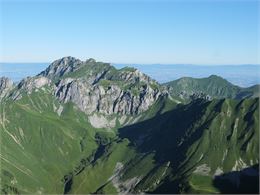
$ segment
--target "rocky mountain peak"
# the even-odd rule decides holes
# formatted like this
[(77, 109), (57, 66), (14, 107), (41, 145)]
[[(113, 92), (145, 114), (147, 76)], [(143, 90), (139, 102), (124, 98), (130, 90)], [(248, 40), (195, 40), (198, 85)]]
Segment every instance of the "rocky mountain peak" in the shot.
[(66, 56), (66, 57), (61, 58), (53, 62), (53, 64), (65, 65), (74, 63), (78, 61), (80, 61), (80, 60), (74, 57), (70, 56)]
[(86, 63), (95, 63), (97, 61), (95, 59), (91, 58), (90, 58), (86, 60)]
[[(40, 91), (50, 93), (56, 97), (61, 103), (67, 103), (71, 102), (75, 104), (75, 106), (89, 116), (90, 123), (95, 127), (113, 127), (115, 124), (115, 116), (120, 117), (132, 116), (140, 114), (146, 111), (163, 96), (167, 96), (168, 92), (163, 89), (160, 84), (145, 74), (134, 68), (127, 67), (118, 70), (108, 63), (98, 62), (91, 58), (85, 61), (80, 60), (69, 56), (57, 60), (50, 64), (48, 68), (35, 77), (29, 77), (23, 80), (18, 84), (17, 89), (11, 94), (13, 100), (17, 100), (21, 98), (26, 91), (26, 94), (30, 94), (35, 91)], [(101, 120), (103, 120), (103, 125), (96, 123)], [(105, 119), (113, 117), (113, 119), (105, 121)]]
[(60, 59), (56, 60), (52, 63), (50, 65), (47, 69), (40, 73), (39, 75), (45, 76), (53, 79), (64, 75), (65, 74), (69, 72), (71, 72), (77, 69), (83, 62), (80, 60), (70, 56), (66, 57), (64, 57)]
[(51, 79), (51, 80), (55, 79), (56, 87), (54, 93), (59, 100), (65, 103), (70, 101), (74, 103), (83, 111), (87, 114), (90, 114), (96, 111), (105, 115), (118, 114), (127, 114), (131, 115), (140, 113), (147, 110), (160, 96), (165, 95), (162, 91), (159, 84), (148, 76), (133, 68), (126, 67), (118, 70), (108, 63), (97, 62), (92, 58), (88, 59), (84, 62), (72, 57), (66, 57), (55, 61), (44, 71), (40, 75)]

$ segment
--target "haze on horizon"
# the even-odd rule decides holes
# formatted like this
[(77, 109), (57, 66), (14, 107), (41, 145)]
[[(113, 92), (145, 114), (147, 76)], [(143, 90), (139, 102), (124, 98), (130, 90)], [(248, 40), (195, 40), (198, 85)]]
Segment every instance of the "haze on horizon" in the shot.
[(0, 62), (50, 62), (64, 56), (74, 56), (83, 60), (90, 57), (103, 61), (117, 63), (134, 63), (187, 64), (259, 64), (260, 60), (258, 53), (259, 49), (259, 1), (255, 0), (249, 1), (153, 1), (77, 1), (59, 0), (51, 2), (42, 0), (37, 2), (10, 0), (0, 0)]

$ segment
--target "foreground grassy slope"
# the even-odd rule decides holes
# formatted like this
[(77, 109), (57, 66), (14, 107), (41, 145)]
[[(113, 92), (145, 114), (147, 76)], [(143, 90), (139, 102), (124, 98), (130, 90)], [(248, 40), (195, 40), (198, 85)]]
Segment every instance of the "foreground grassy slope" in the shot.
[[(228, 100), (216, 100), (209, 102), (199, 100), (188, 105), (180, 105), (176, 108), (135, 124), (120, 128), (118, 131), (118, 136), (105, 145), (100, 152), (99, 158), (92, 162), (91, 166), (85, 168), (80, 174), (73, 177), (72, 183), (68, 192), (81, 194), (86, 192), (93, 193), (103, 193), (126, 192), (138, 193), (142, 192), (173, 193), (187, 192), (192, 193), (218, 193), (222, 191), (215, 184), (214, 177), (227, 173), (243, 169), (259, 163), (259, 142), (258, 138), (259, 134), (259, 112), (258, 99), (251, 99), (239, 101), (226, 99)], [(131, 191), (123, 191), (127, 189), (131, 189)]]
[(150, 120), (121, 129), (121, 137), (131, 139), (131, 145), (135, 147), (141, 153), (154, 153), (154, 160), (160, 165), (169, 162), (172, 172), (169, 172), (163, 183), (159, 184), (155, 192), (159, 193), (198, 192), (204, 192), (209, 193), (218, 191), (213, 184), (214, 175), (218, 175), (251, 166), (259, 162), (259, 118), (259, 99), (249, 99), (240, 101), (228, 100), (215, 100), (210, 102), (198, 101), (185, 106), (181, 106), (169, 112), (155, 117)]
[[(9, 100), (1, 103), (1, 153), (1, 187), (4, 192), (35, 193), (63, 193), (64, 184), (62, 180), (65, 175), (75, 167), (81, 158), (91, 155), (92, 151), (96, 149), (97, 145), (94, 138), (95, 132), (85, 119), (83, 114), (74, 108), (71, 104), (61, 105), (56, 101), (47, 93), (41, 92), (37, 92), (29, 96), (25, 95), (18, 101)], [(54, 111), (54, 107), (58, 107), (63, 106), (63, 111), (60, 116)]]
[[(186, 105), (176, 105), (168, 99), (162, 99), (139, 118), (137, 123), (112, 130), (95, 129), (89, 125), (86, 116), (70, 103), (64, 105), (59, 103), (46, 92), (41, 90), (30, 95), (25, 95), (18, 101), (7, 100), (1, 102), (1, 188), (3, 193), (73, 193), (77, 194), (88, 193), (107, 193), (126, 192), (137, 193), (141, 192), (174, 193), (186, 192), (197, 193), (205, 193), (220, 192), (219, 188), (214, 185), (214, 176), (239, 170), (259, 163), (259, 129), (259, 99), (231, 100), (216, 100), (208, 102), (199, 100)], [(57, 109), (61, 105), (63, 109), (59, 116)]]
[[(128, 148), (128, 140), (117, 140), (116, 133), (118, 129), (95, 129), (89, 124), (87, 116), (71, 103), (63, 104), (57, 101), (51, 94), (51, 89), (46, 86), (41, 89), (36, 90), (29, 94), (25, 91), (21, 90), (22, 98), (14, 101), (9, 97), (0, 102), (0, 127), (1, 137), (0, 141), (1, 147), (0, 155), (1, 159), (1, 187), (2, 193), (55, 193), (74, 192), (87, 193), (94, 192), (100, 188), (113, 173), (114, 167), (117, 162), (127, 162), (130, 158), (134, 158), (135, 154), (134, 149)], [(150, 111), (142, 115), (138, 116), (139, 120), (145, 120), (153, 116), (157, 113), (162, 113), (176, 105), (176, 103), (170, 101), (161, 100), (152, 107)], [(116, 188), (110, 183), (110, 187), (106, 184), (106, 191), (112, 191)], [(109, 147), (110, 155), (103, 151)], [(86, 179), (92, 176), (92, 180)], [(69, 183), (73, 181), (73, 186)]]
[[(129, 139), (120, 137), (121, 126), (119, 129), (114, 129), (115, 136), (111, 136), (108, 140), (107, 134), (103, 134), (104, 136), (100, 137), (99, 147), (98, 147), (93, 160), (78, 174), (74, 175), (70, 178), (70, 183), (67, 189), (67, 193), (79, 194), (88, 193), (111, 193), (126, 192), (128, 190), (134, 190), (135, 182), (142, 180), (146, 176), (153, 170), (158, 168), (158, 172), (161, 171), (158, 176), (154, 176), (154, 178), (149, 178), (150, 181), (144, 184), (149, 189), (154, 182), (163, 174), (153, 158), (154, 154), (139, 153), (135, 147), (131, 146)], [(162, 114), (176, 107), (177, 104), (167, 98), (162, 98), (147, 111), (135, 117), (138, 122), (145, 121), (156, 116), (158, 114)], [(123, 169), (117, 170), (117, 165), (121, 165)]]

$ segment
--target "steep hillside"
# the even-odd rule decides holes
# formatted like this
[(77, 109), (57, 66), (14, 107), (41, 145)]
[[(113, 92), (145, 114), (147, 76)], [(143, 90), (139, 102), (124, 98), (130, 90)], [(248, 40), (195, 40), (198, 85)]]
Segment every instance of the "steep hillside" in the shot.
[[(1, 118), (0, 122), (1, 138), (0, 142), (1, 146), (1, 189), (3, 193), (12, 193), (16, 194), (27, 193), (53, 193), (60, 194), (72, 190), (69, 186), (71, 179), (79, 175), (84, 176), (86, 170), (91, 170), (91, 174), (97, 175), (101, 181), (96, 180), (95, 185), (91, 184), (85, 189), (81, 190), (80, 186), (72, 189), (86, 193), (95, 191), (102, 185), (102, 181), (109, 178), (112, 174), (114, 169), (114, 164), (106, 163), (105, 171), (108, 173), (106, 178), (104, 172), (97, 172), (92, 168), (102, 159), (107, 158), (103, 152), (108, 144), (113, 152), (112, 162), (124, 162), (129, 158), (134, 157), (136, 152), (132, 149), (133, 157), (127, 152), (131, 150), (127, 145), (128, 140), (121, 140), (118, 144), (117, 128), (107, 129), (102, 128), (96, 129), (91, 125), (87, 116), (73, 103), (60, 103), (57, 99), (50, 95), (51, 90), (48, 85), (28, 94), (24, 94), (17, 100), (8, 99), (0, 103), (0, 114)], [(151, 110), (143, 115), (138, 115), (134, 120), (142, 120), (155, 113), (163, 112), (170, 105), (166, 101), (160, 100), (163, 102), (152, 106)], [(77, 180), (73, 180), (74, 186)]]
[(192, 97), (206, 97), (207, 99), (218, 98), (218, 99), (225, 98), (241, 99), (245, 98), (254, 97), (259, 97), (259, 85), (257, 85), (247, 88), (242, 88), (238, 86), (234, 85), (226, 80), (220, 77), (215, 75), (211, 75), (211, 76), (207, 78), (195, 79), (197, 78), (184, 77), (177, 80), (166, 83), (164, 85), (168, 87), (169, 89), (170, 94), (174, 96), (178, 96), (184, 99), (188, 99)]
[[(184, 192), (199, 193), (197, 192), (211, 193), (220, 191), (214, 184), (214, 177), (228, 172), (241, 170), (241, 169), (252, 166), (259, 163), (259, 99), (237, 100), (216, 100), (209, 102), (200, 101), (194, 102), (188, 105), (181, 106), (171, 111), (147, 121), (123, 128), (120, 132), (122, 137), (131, 140), (132, 145), (136, 147), (138, 151), (145, 154), (150, 153), (154, 153), (154, 160), (159, 164), (167, 163), (171, 169), (167, 172), (166, 177), (155, 190), (156, 193), (175, 193)], [(140, 183), (139, 187), (143, 186)], [(235, 180), (234, 182), (240, 182)]]
[[(62, 179), (67, 172), (73, 168), (83, 154), (88, 155), (97, 147), (91, 131), (87, 127), (88, 122), (84, 119), (84, 115), (80, 111), (75, 112), (72, 105), (62, 105), (64, 109), (60, 116), (57, 111), (61, 105), (47, 93), (40, 91), (29, 95), (25, 95), (18, 101), (8, 100), (0, 103), (1, 113), (0, 111), (1, 119), (1, 186), (2, 192), (19, 194), (24, 193), (63, 193), (63, 184)], [(87, 143), (87, 147), (81, 148), (80, 142)]]
[(232, 100), (221, 100), (210, 102), (197, 102), (192, 104), (179, 106), (172, 110), (135, 124), (110, 131), (103, 129), (95, 129), (88, 123), (84, 114), (71, 104), (65, 104), (63, 112), (59, 115), (56, 111), (58, 105), (57, 101), (50, 99), (46, 94), (39, 92), (31, 97), (24, 97), (14, 103), (8, 102), (1, 106), (1, 132), (1, 147), (2, 173), (1, 178), (4, 184), (2, 188), (3, 192), (35, 193), (92, 193), (96, 192), (100, 193), (129, 192), (135, 193), (144, 192), (170, 193), (189, 192), (216, 192), (220, 191), (214, 184), (214, 177), (233, 171), (238, 171), (258, 163), (259, 143), (258, 121), (259, 115), (258, 99), (244, 100), (240, 102)]
[[(24, 79), (16, 87), (6, 78), (0, 79), (0, 127), (1, 137), (0, 142), (1, 148), (0, 152), (1, 164), (0, 187), (3, 194), (24, 194), (41, 193), (48, 194), (129, 193), (224, 193), (231, 192), (235, 193), (257, 191), (256, 181), (259, 176), (256, 168), (259, 162), (259, 98), (251, 98), (239, 100), (225, 99), (217, 100), (195, 99), (187, 104), (182, 104), (162, 86), (144, 74), (133, 68), (125, 68), (118, 70), (106, 63), (96, 62), (93, 58), (83, 62), (71, 57), (66, 57), (52, 63), (48, 68), (37, 76)], [(247, 186), (254, 183), (253, 187)]]

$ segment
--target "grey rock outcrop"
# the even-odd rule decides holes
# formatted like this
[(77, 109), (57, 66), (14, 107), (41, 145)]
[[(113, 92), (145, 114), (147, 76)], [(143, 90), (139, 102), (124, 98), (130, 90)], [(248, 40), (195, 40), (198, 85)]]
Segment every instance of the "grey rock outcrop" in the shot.
[(31, 94), (34, 90), (36, 91), (40, 89), (45, 89), (42, 87), (47, 86), (51, 86), (51, 80), (45, 77), (41, 76), (36, 76), (34, 77), (28, 77), (24, 79), (18, 84), (17, 89), (12, 95), (11, 94), (13, 100), (17, 100), (21, 98), (22, 96), (22, 91), (26, 92), (26, 94)]
[(71, 101), (76, 104), (78, 108), (87, 114), (90, 115), (96, 112), (107, 115), (115, 114), (126, 115), (126, 114), (135, 115), (145, 111), (153, 104), (157, 101), (159, 97), (165, 95), (167, 92), (161, 90), (159, 84), (148, 76), (133, 68), (125, 68), (118, 70), (109, 64), (107, 63), (97, 62), (91, 58), (85, 61), (82, 61), (72, 57), (66, 57), (55, 61), (44, 71), (39, 74), (52, 80), (54, 79), (56, 83), (54, 94), (61, 102), (66, 103)]
[(6, 77), (0, 77), (0, 100), (10, 92), (10, 91), (14, 86), (14, 85), (12, 80)]
[(48, 68), (39, 74), (40, 75), (45, 76), (51, 78), (59, 77), (62, 76), (67, 73), (70, 72), (77, 70), (83, 62), (78, 59), (77, 59), (73, 57), (69, 56), (57, 60), (52, 63), (51, 64)]
[(94, 127), (110, 129), (118, 125), (131, 124), (136, 122), (143, 116), (142, 114), (158, 101), (169, 95), (168, 90), (145, 74), (134, 68), (128, 67), (117, 69), (108, 63), (98, 62), (91, 58), (84, 61), (71, 57), (65, 57), (51, 63), (48, 68), (36, 76), (23, 79), (18, 85), (14, 86), (11, 81), (3, 78), (0, 84), (0, 100), (6, 93), (7, 89), (16, 87), (10, 94), (11, 100), (18, 100), (28, 94), (39, 91), (50, 95), (54, 95), (59, 101), (56, 106), (53, 102), (53, 109), (58, 115), (62, 115), (64, 105), (62, 104), (71, 102), (74, 103), (75, 107), (86, 114), (90, 124)]
[(67, 78), (60, 81), (55, 91), (55, 96), (60, 100), (65, 103), (71, 101), (77, 105), (81, 110), (88, 114), (91, 114), (96, 111), (100, 113), (108, 115), (115, 114), (131, 114), (129, 115), (138, 114), (147, 110), (160, 96), (165, 95), (158, 89), (152, 89), (152, 87), (147, 84), (137, 89), (137, 94), (133, 94), (130, 90), (125, 90), (116, 84), (112, 84), (107, 88), (101, 85), (97, 84), (93, 85), (85, 80), (79, 79), (75, 79)]
[(27, 78), (22, 80), (18, 85), (18, 89), (22, 89), (26, 90), (26, 92), (30, 94), (33, 90), (34, 89), (38, 89), (43, 87), (43, 86), (51, 84), (51, 80), (45, 77), (41, 76), (36, 76), (38, 77), (27, 77)]

